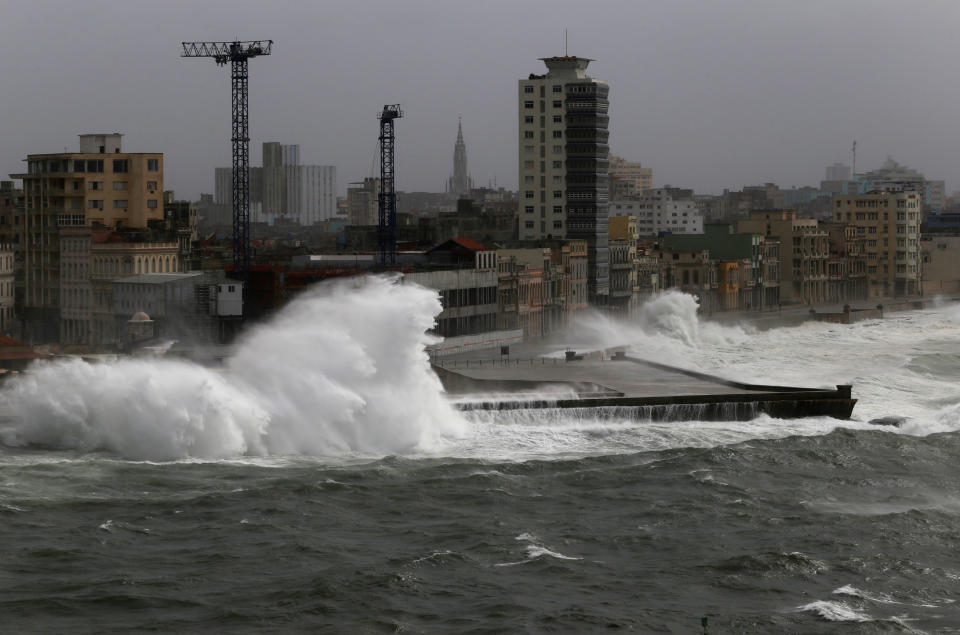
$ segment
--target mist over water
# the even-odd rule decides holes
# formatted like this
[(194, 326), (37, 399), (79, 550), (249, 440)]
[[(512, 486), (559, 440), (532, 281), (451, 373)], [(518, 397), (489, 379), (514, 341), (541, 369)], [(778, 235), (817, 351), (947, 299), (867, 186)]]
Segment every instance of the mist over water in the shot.
[(267, 324), (256, 328), (239, 343), (224, 370), (210, 369), (184, 360), (127, 358), (93, 365), (76, 359), (40, 365), (33, 372), (8, 383), (0, 396), (5, 406), (20, 416), (18, 421), (0, 432), (0, 437), (7, 446), (32, 445), (88, 451), (103, 450), (134, 459), (224, 458), (246, 455), (301, 454), (320, 456), (351, 454), (378, 456), (431, 450), (445, 437), (461, 434), (462, 420), (443, 396), (423, 347), (433, 340), (426, 333), (441, 308), (436, 292), (385, 277), (370, 277), (319, 285), (295, 300)]

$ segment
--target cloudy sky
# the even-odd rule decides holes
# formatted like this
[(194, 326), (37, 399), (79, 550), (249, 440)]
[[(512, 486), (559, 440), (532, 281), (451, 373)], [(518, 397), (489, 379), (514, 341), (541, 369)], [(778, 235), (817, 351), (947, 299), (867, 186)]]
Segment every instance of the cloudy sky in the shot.
[(230, 163), (230, 79), (212, 60), (179, 58), (181, 40), (274, 39), (274, 55), (251, 60), (251, 162), (259, 166), (261, 142), (300, 143), (302, 162), (337, 165), (340, 190), (376, 170), (377, 113), (385, 103), (402, 103), (406, 115), (397, 125), (398, 189), (441, 191), (450, 172), (458, 115), (462, 118), (473, 180), (516, 188), (517, 79), (542, 71), (541, 57), (563, 54), (563, 30), (569, 29), (569, 54), (593, 58), (589, 73), (611, 84), (611, 152), (653, 167), (655, 184), (691, 187), (705, 194), (771, 181), (785, 187), (817, 184), (830, 162), (850, 162), (850, 143), (858, 141), (857, 169), (877, 168), (888, 155), (960, 190), (958, 39), (960, 4), (957, 0), (621, 0), (482, 0), (324, 0), (320, 1), (122, 0), (5, 0), (0, 28), (5, 53), (0, 59), (0, 172), (18, 172), (27, 153), (75, 151), (79, 132), (123, 132), (126, 151), (165, 153), (166, 187), (186, 199), (213, 190), (213, 167)]

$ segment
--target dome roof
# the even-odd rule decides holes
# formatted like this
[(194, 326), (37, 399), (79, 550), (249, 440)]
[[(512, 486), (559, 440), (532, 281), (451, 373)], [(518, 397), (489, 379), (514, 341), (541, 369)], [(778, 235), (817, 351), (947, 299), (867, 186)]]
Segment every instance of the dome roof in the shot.
[(147, 322), (151, 321), (149, 315), (142, 311), (139, 311), (132, 316), (129, 322)]

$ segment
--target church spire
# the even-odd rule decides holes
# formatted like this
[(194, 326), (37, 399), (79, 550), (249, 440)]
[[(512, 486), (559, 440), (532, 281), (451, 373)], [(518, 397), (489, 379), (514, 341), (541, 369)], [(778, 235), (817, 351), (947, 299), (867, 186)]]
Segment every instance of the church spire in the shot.
[(453, 173), (448, 182), (448, 192), (458, 197), (469, 197), (472, 186), (472, 181), (468, 174), (466, 149), (463, 137), (462, 124), (462, 118), (458, 116), (458, 128), (457, 139), (455, 145), (453, 161)]

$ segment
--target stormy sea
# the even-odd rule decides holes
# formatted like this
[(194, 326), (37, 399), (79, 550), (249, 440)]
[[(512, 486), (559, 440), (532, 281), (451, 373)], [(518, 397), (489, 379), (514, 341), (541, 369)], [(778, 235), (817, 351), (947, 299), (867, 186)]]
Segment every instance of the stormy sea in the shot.
[[(588, 316), (567, 337), (577, 348), (622, 345), (638, 356), (747, 381), (815, 386), (854, 385), (854, 420), (758, 418), (748, 422), (645, 422), (580, 411), (458, 412), (443, 393), (424, 350), (440, 302), (434, 292), (381, 277), (315, 287), (243, 339), (222, 368), (165, 358), (130, 358), (94, 364), (73, 360), (49, 363), (3, 385), (0, 400), (0, 622), (3, 632), (184, 632), (479, 633), (700, 632), (719, 633), (960, 633), (960, 307), (949, 305), (846, 326), (815, 323), (765, 330), (697, 321), (694, 299), (673, 292), (648, 303), (630, 323)], [(879, 417), (904, 417), (900, 428), (870, 424)]]

